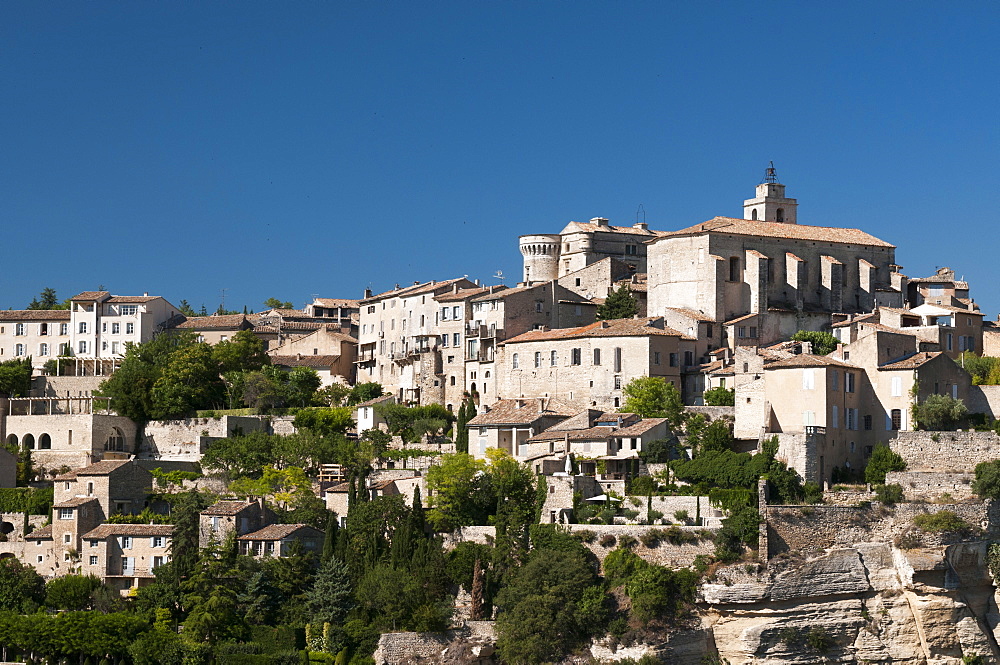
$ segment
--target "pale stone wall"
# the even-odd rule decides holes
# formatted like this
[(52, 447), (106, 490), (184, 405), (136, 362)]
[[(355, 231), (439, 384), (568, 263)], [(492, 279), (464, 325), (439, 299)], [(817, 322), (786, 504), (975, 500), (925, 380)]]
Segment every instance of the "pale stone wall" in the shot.
[(88, 397), (108, 378), (105, 376), (42, 376), (33, 378), (31, 396), (46, 397)]
[(992, 432), (959, 431), (952, 432), (907, 431), (898, 433), (897, 437), (890, 442), (890, 447), (906, 461), (908, 471), (968, 472), (973, 470), (978, 463), (1000, 459), (1000, 437)]
[[(30, 434), (34, 438), (33, 462), (36, 466), (48, 469), (57, 469), (64, 465), (73, 468), (83, 467), (102, 458), (105, 444), (111, 435), (120, 432), (124, 439), (125, 453), (133, 450), (135, 438), (135, 423), (128, 418), (112, 415), (83, 413), (79, 414), (6, 416), (6, 433), (7, 437), (16, 436), (18, 442), (23, 442), (25, 436)], [(48, 436), (52, 448), (39, 449), (44, 435)]]
[(970, 386), (969, 393), (966, 405), (970, 412), (975, 413), (984, 413), (996, 418), (1000, 413), (1000, 385), (981, 385), (977, 386)]
[(153, 458), (166, 457), (184, 457), (198, 459), (205, 451), (212, 440), (228, 437), (239, 432), (246, 434), (255, 431), (269, 431), (267, 417), (245, 416), (225, 416), (217, 418), (191, 418), (178, 420), (152, 421), (147, 424), (142, 434), (139, 450), (140, 456)]
[(465, 621), (462, 628), (433, 633), (398, 632), (382, 634), (379, 639), (378, 646), (372, 657), (376, 665), (395, 665), (402, 662), (443, 662), (446, 657), (450, 661), (466, 663), (473, 665), (492, 663), (493, 646), (497, 638), (493, 621)]
[(971, 489), (971, 484), (974, 479), (974, 475), (971, 471), (959, 473), (915, 472), (906, 471), (902, 472), (890, 472), (886, 474), (886, 484), (898, 484), (902, 487), (905, 497), (909, 500), (936, 500), (944, 494), (950, 494), (953, 500), (961, 501), (974, 499), (975, 496)]

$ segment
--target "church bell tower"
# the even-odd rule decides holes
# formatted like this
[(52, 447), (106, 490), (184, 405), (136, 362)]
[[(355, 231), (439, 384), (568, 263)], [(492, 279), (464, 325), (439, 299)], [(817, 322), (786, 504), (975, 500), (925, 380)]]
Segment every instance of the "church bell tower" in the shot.
[(756, 198), (744, 200), (744, 218), (748, 220), (796, 224), (797, 199), (785, 198), (785, 185), (779, 183), (777, 178), (776, 171), (772, 161), (767, 169), (763, 180), (756, 188)]

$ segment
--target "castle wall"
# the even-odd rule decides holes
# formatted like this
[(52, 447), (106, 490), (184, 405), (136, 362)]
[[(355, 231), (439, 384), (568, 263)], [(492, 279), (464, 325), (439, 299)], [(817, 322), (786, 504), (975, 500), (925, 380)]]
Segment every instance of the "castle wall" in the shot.
[(1000, 436), (992, 432), (959, 431), (953, 432), (901, 431), (889, 444), (891, 449), (901, 456), (907, 464), (907, 471), (951, 471), (955, 472), (972, 471), (978, 463), (1000, 459)]

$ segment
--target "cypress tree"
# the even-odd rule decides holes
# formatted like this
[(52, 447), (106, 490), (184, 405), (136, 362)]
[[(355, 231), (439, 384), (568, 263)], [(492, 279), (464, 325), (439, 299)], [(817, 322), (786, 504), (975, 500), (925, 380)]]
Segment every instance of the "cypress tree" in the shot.
[(335, 555), (339, 526), (337, 516), (335, 512), (331, 512), (327, 520), (325, 537), (321, 560), (325, 562)]

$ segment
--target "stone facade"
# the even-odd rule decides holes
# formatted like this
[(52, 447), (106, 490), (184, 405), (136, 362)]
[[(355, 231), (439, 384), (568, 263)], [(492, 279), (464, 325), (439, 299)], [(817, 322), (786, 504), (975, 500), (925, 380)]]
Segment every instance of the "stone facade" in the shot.
[(971, 484), (974, 479), (974, 473), (970, 472), (952, 473), (922, 472), (890, 472), (886, 474), (886, 484), (898, 484), (902, 487), (905, 498), (911, 501), (940, 501), (944, 495), (949, 495), (953, 501), (977, 500), (971, 489)]
[(973, 470), (977, 464), (1000, 459), (1000, 436), (992, 432), (961, 431), (948, 432), (910, 431), (899, 432), (896, 438), (890, 441), (890, 448), (906, 461), (908, 471), (953, 472), (967, 472)]
[(161, 458), (198, 460), (213, 440), (226, 438), (238, 432), (246, 433), (269, 430), (268, 421), (265, 417), (224, 415), (216, 418), (192, 418), (164, 421), (150, 421), (144, 428), (138, 451), (141, 457), (157, 459)]
[(31, 355), (33, 367), (40, 369), (49, 359), (54, 359), (72, 343), (70, 332), (70, 312), (66, 310), (0, 310), (0, 356), (7, 358), (23, 358)]
[(533, 234), (520, 237), (519, 244), (523, 259), (523, 284), (532, 284), (557, 279), (608, 258), (614, 258), (633, 267), (636, 273), (646, 272), (647, 242), (658, 236), (658, 232), (649, 230), (644, 221), (629, 227), (611, 226), (607, 218), (595, 217), (589, 223), (571, 222), (558, 234)]

